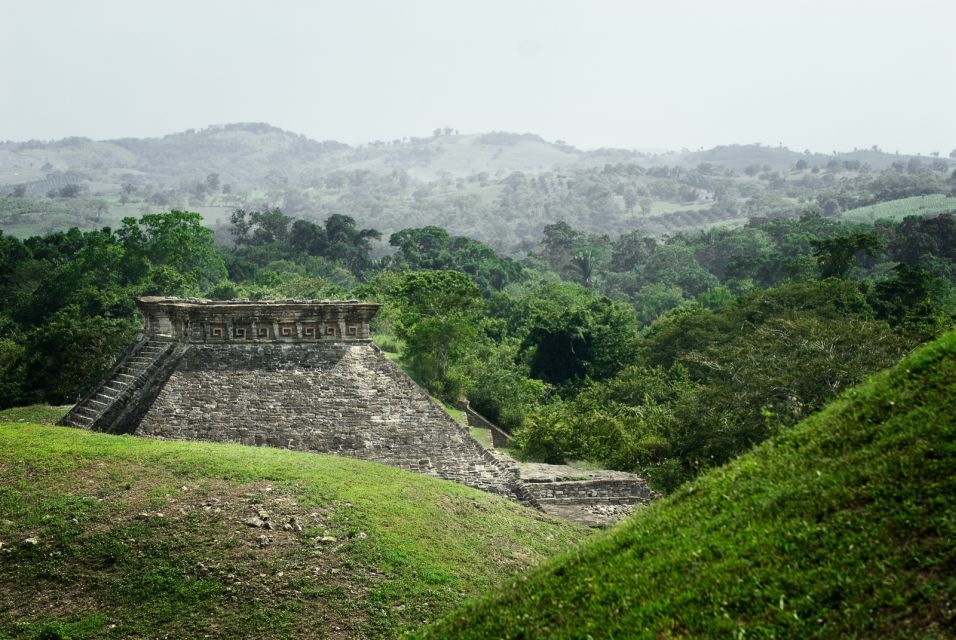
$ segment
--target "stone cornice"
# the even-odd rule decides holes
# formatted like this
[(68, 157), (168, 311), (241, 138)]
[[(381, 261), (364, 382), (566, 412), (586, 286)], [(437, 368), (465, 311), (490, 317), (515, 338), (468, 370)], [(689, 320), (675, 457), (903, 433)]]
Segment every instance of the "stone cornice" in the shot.
[(369, 324), (381, 305), (353, 300), (286, 300), (276, 301), (183, 299), (172, 297), (142, 297), (135, 300), (145, 319), (145, 334), (167, 336), (178, 341), (194, 343), (233, 343), (244, 344), (260, 342), (366, 342), (370, 341)]

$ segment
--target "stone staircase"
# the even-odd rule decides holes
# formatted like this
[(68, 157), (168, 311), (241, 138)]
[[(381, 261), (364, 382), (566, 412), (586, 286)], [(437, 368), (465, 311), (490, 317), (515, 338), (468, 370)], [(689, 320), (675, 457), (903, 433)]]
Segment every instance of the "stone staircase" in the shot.
[(174, 348), (173, 341), (162, 336), (152, 335), (139, 341), (113, 368), (93, 391), (79, 402), (73, 408), (61, 421), (61, 425), (77, 427), (95, 430), (106, 417), (112, 417), (124, 409), (130, 399), (148, 380)]

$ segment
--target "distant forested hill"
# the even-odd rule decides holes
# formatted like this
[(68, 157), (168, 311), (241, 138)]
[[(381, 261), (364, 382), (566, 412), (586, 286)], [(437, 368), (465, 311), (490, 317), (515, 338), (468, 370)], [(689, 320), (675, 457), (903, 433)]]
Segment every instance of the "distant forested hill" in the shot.
[(855, 208), (915, 196), (951, 194), (956, 185), (951, 158), (902, 156), (873, 149), (827, 154), (758, 145), (732, 145), (691, 152), (649, 154), (623, 149), (579, 150), (562, 141), (547, 141), (537, 135), (500, 132), (461, 134), (450, 128), (437, 129), (429, 136), (373, 142), (355, 147), (332, 141), (321, 142), (262, 123), (242, 123), (190, 130), (157, 138), (98, 141), (73, 136), (59, 141), (0, 142), (0, 230), (23, 237), (77, 226), (83, 230), (118, 225), (124, 217), (175, 209), (199, 211), (210, 226), (224, 228), (235, 209), (281, 208), (285, 213), (318, 221), (342, 213), (387, 235), (406, 227), (437, 225), (515, 253), (540, 239), (545, 226), (561, 220), (592, 233), (617, 234), (638, 230), (657, 236), (713, 226), (743, 224), (748, 218), (791, 216), (814, 210), (832, 217)]

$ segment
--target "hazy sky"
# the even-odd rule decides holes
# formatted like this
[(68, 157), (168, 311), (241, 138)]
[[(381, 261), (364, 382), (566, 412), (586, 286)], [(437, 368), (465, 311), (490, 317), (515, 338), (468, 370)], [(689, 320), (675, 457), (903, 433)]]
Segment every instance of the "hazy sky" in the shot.
[(450, 126), (464, 133), (497, 130), (532, 132), (582, 147), (691, 148), (754, 142), (827, 152), (877, 144), (888, 151), (949, 153), (956, 145), (956, 0), (776, 1), (508, 1), (398, 0), (271, 1), (0, 0), (0, 139), (150, 136), (229, 122), (262, 121), (313, 137), (355, 143), (429, 134), (435, 127)]

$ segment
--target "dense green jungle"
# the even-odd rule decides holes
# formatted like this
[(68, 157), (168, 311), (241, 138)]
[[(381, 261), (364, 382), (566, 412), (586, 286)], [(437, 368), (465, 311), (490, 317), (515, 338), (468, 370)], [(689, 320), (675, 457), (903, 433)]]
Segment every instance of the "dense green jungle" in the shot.
[(431, 138), (374, 143), (360, 148), (316, 142), (264, 125), (232, 125), (145, 140), (29, 142), (0, 144), (5, 194), (0, 202), (0, 407), (71, 403), (86, 392), (134, 338), (141, 324), (132, 299), (140, 295), (259, 299), (318, 298), (375, 300), (384, 304), (373, 326), (376, 342), (432, 394), (450, 403), (463, 399), (514, 436), (512, 453), (524, 459), (556, 462), (571, 460), (642, 474), (664, 493), (780, 433), (864, 378), (952, 327), (956, 305), (956, 171), (949, 158), (898, 156), (873, 149), (829, 156), (753, 145), (658, 156), (611, 149), (585, 152), (535, 136), (498, 133), (470, 136), (439, 128)]

